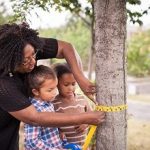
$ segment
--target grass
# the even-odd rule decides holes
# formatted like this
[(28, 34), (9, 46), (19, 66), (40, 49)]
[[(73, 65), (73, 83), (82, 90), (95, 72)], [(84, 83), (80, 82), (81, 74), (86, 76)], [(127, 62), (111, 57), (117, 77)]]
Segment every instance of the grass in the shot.
[(136, 120), (134, 119), (129, 119), (128, 122), (128, 150), (150, 150), (150, 120), (149, 122)]
[[(133, 119), (129, 119), (128, 122), (128, 150), (150, 150), (150, 121), (142, 121)], [(134, 101), (143, 102), (149, 104), (150, 104), (150, 95), (128, 95), (127, 99)]]

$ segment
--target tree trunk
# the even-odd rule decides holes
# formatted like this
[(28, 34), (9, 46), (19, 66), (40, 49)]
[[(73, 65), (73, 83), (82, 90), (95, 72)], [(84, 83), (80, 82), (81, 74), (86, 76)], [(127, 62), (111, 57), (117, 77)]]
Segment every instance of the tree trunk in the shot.
[[(106, 106), (115, 106), (122, 105), (126, 104), (126, 85), (125, 52), (126, 27), (126, 0), (94, 0), (94, 11), (96, 24), (95, 28), (96, 30), (95, 34), (95, 38), (96, 46), (95, 44), (96, 54), (96, 73), (97, 95), (97, 100), (99, 104)], [(97, 138), (96, 149), (99, 150), (126, 150), (126, 129), (127, 125), (126, 120), (126, 110), (116, 112), (106, 112), (106, 121), (99, 127), (98, 127), (96, 140)]]

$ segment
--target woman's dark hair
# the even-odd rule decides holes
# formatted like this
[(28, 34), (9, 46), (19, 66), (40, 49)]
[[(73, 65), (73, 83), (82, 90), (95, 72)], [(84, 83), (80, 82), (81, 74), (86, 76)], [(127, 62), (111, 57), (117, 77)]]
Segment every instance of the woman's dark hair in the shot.
[(16, 67), (22, 63), (23, 59), (23, 50), (26, 45), (27, 44), (31, 44), (34, 48), (36, 52), (37, 49), (41, 49), (41, 44), (40, 40), (38, 36), (38, 32), (37, 31), (30, 28), (29, 27), (26, 23), (23, 23), (19, 25), (17, 24), (5, 24), (0, 26), (0, 69), (3, 73), (3, 75), (7, 74), (10, 72), (14, 72)]
[(40, 89), (41, 85), (45, 82), (45, 80), (49, 79), (53, 79), (55, 80), (57, 78), (55, 72), (49, 67), (42, 65), (38, 65), (40, 66), (36, 66), (28, 75), (27, 78), (27, 82), (28, 92), (29, 96), (33, 96), (32, 91), (32, 89), (38, 89), (36, 90)]
[(56, 74), (58, 79), (64, 74), (67, 73), (72, 73), (71, 69), (67, 63), (58, 63), (59, 64), (55, 64), (53, 67), (54, 70)]

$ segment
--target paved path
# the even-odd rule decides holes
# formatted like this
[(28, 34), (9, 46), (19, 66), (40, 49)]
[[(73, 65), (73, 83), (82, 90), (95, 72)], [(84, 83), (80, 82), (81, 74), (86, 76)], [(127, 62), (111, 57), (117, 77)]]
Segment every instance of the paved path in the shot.
[(150, 104), (148, 103), (134, 101), (128, 100), (128, 114), (131, 115), (136, 119), (144, 120), (149, 121), (150, 121)]

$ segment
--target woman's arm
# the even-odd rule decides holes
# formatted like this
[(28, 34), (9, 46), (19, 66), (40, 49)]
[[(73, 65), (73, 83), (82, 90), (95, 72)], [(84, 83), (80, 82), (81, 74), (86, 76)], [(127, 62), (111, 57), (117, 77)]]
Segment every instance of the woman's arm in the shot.
[(104, 113), (102, 112), (95, 112), (81, 113), (80, 115), (76, 114), (68, 114), (52, 112), (37, 112), (33, 105), (30, 106), (24, 109), (17, 111), (13, 112), (9, 112), (10, 114), (19, 120), (29, 124), (42, 126), (49, 127), (57, 127), (69, 125), (75, 125), (86, 124), (90, 124), (97, 125), (104, 121)]
[(58, 39), (58, 49), (57, 56), (55, 57), (60, 58), (65, 58), (67, 62), (70, 66), (74, 75), (74, 76), (83, 92), (84, 92), (84, 94), (94, 101), (93, 95), (95, 92), (95, 85), (88, 80), (84, 75), (83, 73), (81, 60), (80, 57), (74, 47), (69, 43), (63, 41), (59, 41)]

